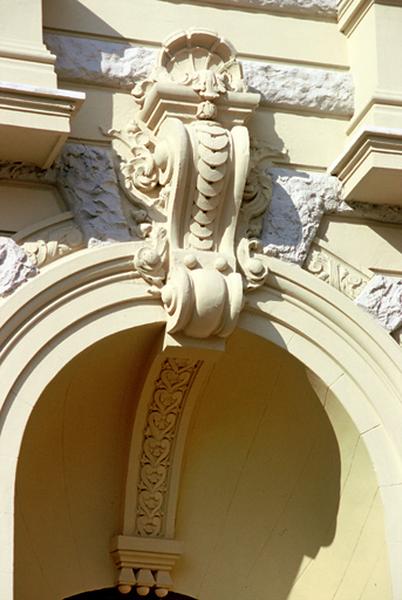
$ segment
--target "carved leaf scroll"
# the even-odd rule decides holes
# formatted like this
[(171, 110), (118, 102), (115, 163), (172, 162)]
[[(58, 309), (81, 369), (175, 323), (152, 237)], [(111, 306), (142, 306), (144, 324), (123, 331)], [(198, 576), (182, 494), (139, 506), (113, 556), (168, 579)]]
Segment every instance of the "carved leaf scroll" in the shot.
[(201, 361), (181, 360), (173, 358), (167, 358), (163, 363), (154, 388), (146, 419), (140, 463), (140, 475), (138, 485), (138, 494), (136, 518), (136, 535), (156, 537), (163, 533), (163, 519), (168, 486), (169, 466), (172, 459), (173, 446), (176, 433), (186, 398), (195, 377), (201, 365)]
[(60, 227), (51, 229), (43, 238), (26, 241), (22, 245), (22, 247), (29, 257), (32, 263), (38, 267), (42, 267), (61, 257), (71, 253), (83, 247), (84, 245), (84, 238), (80, 229), (73, 224), (68, 224)]
[(135, 217), (134, 230), (143, 232), (144, 244), (133, 259), (137, 274), (151, 284), (150, 291), (160, 295), (167, 317), (167, 331), (197, 338), (227, 337), (235, 327), (243, 302), (243, 290), (263, 285), (267, 272), (264, 261), (254, 256), (260, 250), (258, 242), (263, 218), (271, 197), (271, 180), (259, 168), (263, 152), (256, 142), (252, 144), (252, 158), (250, 162), (250, 141), (245, 124), (259, 103), (259, 94), (248, 93), (234, 49), (229, 43), (214, 32), (201, 29), (176, 33), (164, 43), (157, 63), (150, 77), (134, 87), (133, 92), (137, 108), (134, 119), (122, 131), (111, 131), (120, 159), (120, 180)]
[(354, 300), (360, 293), (368, 281), (369, 277), (318, 246), (314, 245), (310, 251), (304, 266), (305, 269), (317, 277), (340, 291), (348, 297)]

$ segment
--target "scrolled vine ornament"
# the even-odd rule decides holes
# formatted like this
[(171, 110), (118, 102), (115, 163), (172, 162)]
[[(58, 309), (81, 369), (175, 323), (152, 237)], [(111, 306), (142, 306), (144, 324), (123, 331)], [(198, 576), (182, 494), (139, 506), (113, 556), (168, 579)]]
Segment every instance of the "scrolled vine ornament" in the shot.
[(22, 247), (27, 254), (32, 263), (37, 267), (42, 267), (61, 257), (71, 253), (83, 247), (84, 247), (84, 238), (82, 232), (74, 225), (69, 225), (49, 233), (46, 239), (37, 239), (23, 242)]
[(135, 227), (143, 233), (144, 243), (133, 258), (136, 273), (151, 284), (151, 291), (160, 296), (167, 318), (167, 331), (173, 334), (180, 333), (193, 338), (226, 337), (233, 331), (244, 302), (244, 292), (262, 285), (267, 275), (266, 259), (258, 254), (262, 219), (270, 201), (271, 181), (258, 168), (258, 151), (250, 156), (250, 141), (246, 124), (259, 104), (260, 94), (248, 93), (234, 48), (216, 33), (206, 30), (191, 30), (171, 36), (163, 45), (156, 66), (148, 79), (137, 84), (132, 92), (137, 108), (133, 121), (123, 130), (111, 132), (120, 161), (120, 182), (136, 216), (142, 213), (143, 222), (136, 221)]

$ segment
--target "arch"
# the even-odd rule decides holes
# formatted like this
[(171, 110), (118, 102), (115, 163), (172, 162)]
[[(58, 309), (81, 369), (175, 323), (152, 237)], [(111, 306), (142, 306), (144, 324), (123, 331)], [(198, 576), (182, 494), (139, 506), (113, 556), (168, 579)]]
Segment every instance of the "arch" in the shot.
[[(13, 517), (14, 485), (18, 453), (30, 414), (45, 387), (74, 356), (97, 341), (114, 333), (152, 323), (164, 324), (165, 316), (158, 302), (148, 293), (146, 284), (134, 280), (132, 261), (136, 243), (123, 243), (85, 250), (55, 263), (20, 289), (3, 304), (0, 335), (1, 358), (4, 376), (0, 392), (0, 476), (3, 483), (0, 511), (0, 596), (6, 599), (13, 597)], [(395, 600), (402, 599), (402, 588), (399, 566), (402, 555), (402, 535), (399, 524), (402, 514), (402, 441), (398, 435), (398, 426), (402, 422), (400, 350), (392, 339), (367, 316), (339, 293), (302, 270), (274, 259), (267, 259), (271, 274), (264, 288), (249, 295), (247, 304), (240, 318), (239, 326), (283, 347), (316, 373), (344, 406), (364, 439), (374, 465), (383, 499)]]

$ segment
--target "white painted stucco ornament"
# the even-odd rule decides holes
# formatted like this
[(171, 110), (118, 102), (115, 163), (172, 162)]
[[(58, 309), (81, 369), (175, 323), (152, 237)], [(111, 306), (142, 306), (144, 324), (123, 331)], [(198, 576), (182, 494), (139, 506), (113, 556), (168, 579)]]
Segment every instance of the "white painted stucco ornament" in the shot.
[(246, 124), (259, 103), (260, 95), (247, 92), (242, 73), (242, 68), (231, 45), (215, 33), (207, 30), (191, 30), (173, 35), (164, 43), (156, 65), (149, 78), (137, 84), (132, 91), (138, 109), (133, 120), (124, 130), (110, 132), (121, 160), (119, 164), (120, 182), (131, 204), (136, 233), (144, 236), (144, 244), (134, 257), (134, 265), (138, 276), (150, 283), (152, 293), (160, 297), (167, 315), (167, 332), (180, 333), (193, 338), (226, 337), (233, 331), (243, 304), (244, 292), (262, 285), (267, 275), (267, 267), (255, 254), (258, 249), (263, 217), (271, 197), (271, 178), (259, 170), (258, 164), (264, 157), (264, 150), (256, 144), (251, 145)]

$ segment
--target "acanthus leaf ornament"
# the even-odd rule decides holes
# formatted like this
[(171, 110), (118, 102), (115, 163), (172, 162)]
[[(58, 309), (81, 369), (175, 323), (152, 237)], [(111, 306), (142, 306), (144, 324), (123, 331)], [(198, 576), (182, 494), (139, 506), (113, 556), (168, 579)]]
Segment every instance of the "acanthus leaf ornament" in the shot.
[(22, 243), (22, 248), (27, 254), (33, 264), (37, 267), (41, 267), (50, 263), (59, 258), (84, 247), (84, 238), (80, 229), (76, 226), (70, 223), (65, 226), (51, 229), (45, 238), (27, 240)]
[(233, 47), (216, 33), (206, 30), (191, 30), (173, 35), (164, 43), (156, 66), (149, 79), (136, 85), (132, 93), (138, 108), (134, 119), (124, 130), (111, 132), (120, 158), (120, 182), (131, 205), (135, 231), (144, 237), (143, 247), (134, 256), (135, 271), (151, 285), (150, 291), (160, 295), (167, 317), (167, 331), (195, 338), (226, 337), (233, 331), (244, 301), (244, 290), (255, 288), (263, 284), (268, 272), (263, 258), (257, 258), (261, 219), (270, 201), (270, 179), (261, 173), (255, 160), (250, 160), (250, 138), (245, 125), (258, 105), (260, 96), (247, 91)]

